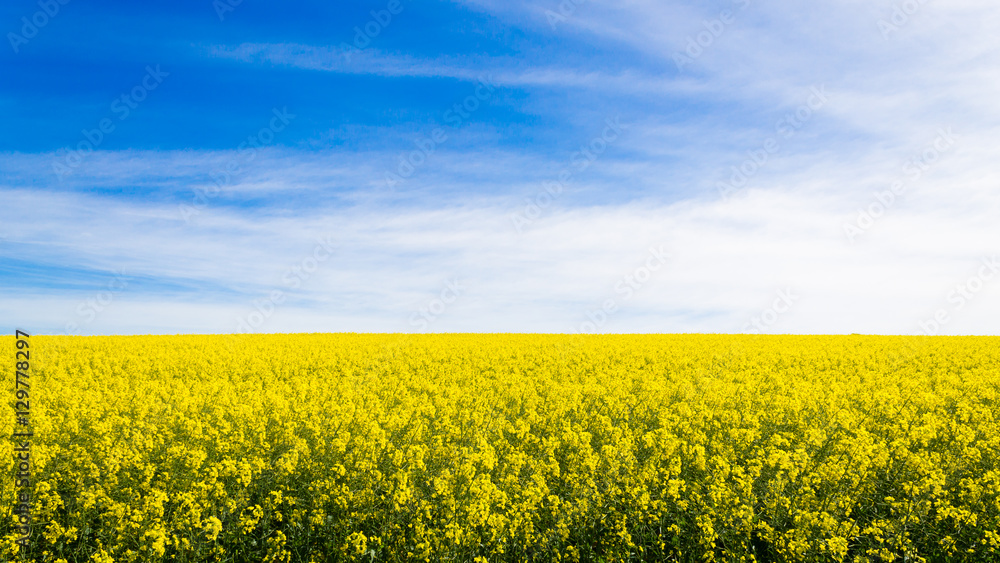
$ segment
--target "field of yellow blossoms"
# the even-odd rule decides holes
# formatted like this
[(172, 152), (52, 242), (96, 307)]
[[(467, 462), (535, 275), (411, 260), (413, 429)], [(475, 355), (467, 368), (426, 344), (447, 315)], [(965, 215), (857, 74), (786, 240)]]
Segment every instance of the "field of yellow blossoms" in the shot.
[[(15, 543), (15, 440), (5, 440), (6, 475), (0, 488), (0, 511), (4, 524), (0, 560), (87, 562), (138, 561), (446, 561), (467, 562), (522, 561), (1000, 561), (1000, 339), (984, 337), (450, 334), (446, 335), (306, 334), (217, 336), (31, 337), (32, 534), (26, 548)], [(13, 336), (6, 346), (8, 407), (1, 419), (7, 437), (16, 433)]]

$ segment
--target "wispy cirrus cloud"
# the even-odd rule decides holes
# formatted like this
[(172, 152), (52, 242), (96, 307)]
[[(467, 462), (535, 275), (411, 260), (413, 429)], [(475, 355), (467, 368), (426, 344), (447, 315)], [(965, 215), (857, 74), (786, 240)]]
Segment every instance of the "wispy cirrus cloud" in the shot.
[(430, 59), (386, 52), (371, 48), (355, 53), (338, 46), (287, 44), (243, 43), (235, 46), (215, 45), (205, 48), (206, 56), (250, 64), (277, 65), (324, 72), (380, 76), (390, 78), (428, 78), (451, 79), (470, 82), (487, 81), (507, 86), (582, 88), (649, 95), (657, 93), (674, 92), (691, 94), (699, 91), (695, 83), (683, 79), (671, 80), (635, 69), (621, 69), (591, 70), (566, 66), (526, 66), (516, 57), (443, 57)]
[[(28, 255), (51, 270), (73, 266), (63, 274), (63, 282), (79, 277), (80, 286), (73, 290), (55, 283), (37, 283), (6, 309), (13, 313), (30, 304), (54, 332), (75, 319), (71, 298), (101, 289), (98, 281), (124, 269), (135, 281), (115, 299), (114, 312), (87, 326), (89, 331), (235, 331), (236, 320), (277, 287), (288, 299), (260, 330), (415, 330), (410, 316), (449, 279), (459, 278), (467, 289), (458, 303), (434, 323), (433, 330), (574, 331), (605, 299), (618, 298), (623, 308), (603, 329), (613, 331), (741, 331), (747, 318), (764, 308), (777, 289), (792, 288), (801, 298), (792, 314), (782, 317), (772, 330), (796, 332), (852, 332), (862, 325), (867, 331), (904, 333), (916, 331), (916, 320), (945, 296), (966, 271), (994, 252), (996, 203), (986, 190), (992, 180), (962, 183), (963, 195), (980, 195), (960, 206), (940, 189), (915, 190), (913, 200), (895, 210), (858, 247), (845, 241), (840, 227), (852, 203), (836, 186), (850, 175), (823, 180), (819, 167), (786, 184), (766, 182), (727, 202), (707, 197), (670, 202), (654, 198), (594, 206), (570, 199), (520, 234), (509, 221), (517, 200), (471, 192), (401, 205), (360, 197), (326, 201), (310, 196), (326, 189), (321, 169), (310, 155), (263, 158), (260, 175), (278, 177), (281, 170), (300, 171), (292, 185), (248, 187), (243, 194), (270, 192), (291, 200), (305, 196), (311, 203), (309, 210), (268, 205), (265, 212), (231, 202), (210, 206), (193, 222), (184, 222), (170, 198), (123, 202), (112, 195), (3, 188), (2, 197), (10, 203), (9, 238), (0, 248), (5, 258)], [(948, 327), (953, 332), (988, 332), (989, 312), (1000, 312), (998, 293), (987, 288), (972, 310)], [(667, 265), (626, 300), (619, 280), (643, 265), (650, 248), (662, 248), (671, 255)], [(284, 277), (312, 252), (323, 236), (335, 242), (333, 254), (299, 287), (289, 288)], [(170, 302), (188, 314), (151, 317), (144, 313), (166, 308)], [(187, 154), (174, 154), (177, 170), (188, 170)], [(442, 159), (467, 162), (469, 155), (449, 154)], [(195, 160), (222, 161), (225, 155), (202, 155)], [(929, 189), (939, 185), (943, 178), (928, 177)], [(575, 187), (585, 190), (591, 180), (582, 177)], [(127, 183), (127, 171), (108, 174)], [(343, 169), (332, 168), (327, 177), (342, 177)]]
[[(30, 124), (13, 111), (11, 127), (26, 146), (0, 153), (0, 283), (8, 296), (0, 310), (57, 333), (81, 318), (80, 306), (123, 270), (132, 280), (99, 315), (81, 325), (83, 332), (230, 332), (276, 289), (285, 299), (256, 331), (420, 330), (411, 320), (453, 280), (461, 280), (463, 295), (433, 321), (432, 331), (574, 331), (610, 298), (621, 307), (601, 331), (734, 332), (771, 307), (778, 291), (793, 291), (796, 306), (766, 327), (770, 332), (921, 332), (919, 321), (950, 305), (956, 286), (983, 272), (997, 252), (998, 181), (993, 144), (998, 132), (997, 9), (987, 2), (927, 3), (888, 30), (880, 21), (893, 21), (893, 2), (769, 3), (724, 0), (707, 4), (590, 0), (565, 13), (559, 2), (479, 1), (415, 6), (364, 49), (342, 49), (370, 9), (329, 8), (339, 19), (303, 29), (246, 3), (216, 30), (193, 26), (188, 40), (151, 44), (117, 62), (110, 46), (78, 64), (88, 74), (56, 104), (40, 105), (38, 88), (67, 78), (7, 81), (1, 100), (15, 100), (35, 118)], [(51, 172), (57, 149), (78, 140), (144, 65), (160, 61), (172, 76), (108, 141), (63, 179)], [(1000, 295), (984, 277), (982, 291), (944, 329), (951, 333), (994, 333)], [(247, 153), (242, 143), (284, 106), (298, 117), (272, 141)], [(75, 46), (51, 29), (17, 56), (52, 48), (72, 58)], [(496, 89), (465, 113), (455, 113), (485, 77)], [(93, 37), (96, 23), (65, 12), (59, 26), (79, 25), (79, 37)], [(641, 273), (652, 251), (670, 255), (660, 270)], [(533, 206), (542, 212), (520, 230), (511, 219)], [(624, 125), (611, 142), (601, 136), (609, 119)], [(37, 57), (11, 71), (49, 68)], [(219, 186), (220, 172), (235, 161), (240, 169)]]

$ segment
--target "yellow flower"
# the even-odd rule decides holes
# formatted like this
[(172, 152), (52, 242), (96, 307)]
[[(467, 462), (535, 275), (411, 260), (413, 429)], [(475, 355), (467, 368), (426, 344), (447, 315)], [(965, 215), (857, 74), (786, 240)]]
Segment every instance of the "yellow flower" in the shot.
[[(56, 562), (67, 544), (78, 542), (93, 561), (227, 560), (289, 561), (302, 552), (317, 560), (443, 559), (500, 562), (525, 560), (749, 560), (756, 549), (787, 561), (895, 560), (986, 559), (1000, 547), (1000, 423), (999, 348), (997, 338), (672, 335), (460, 335), (297, 334), (121, 337), (33, 337), (32, 343), (32, 482), (31, 499), (38, 559)], [(12, 534), (0, 540), (0, 559), (13, 561), (22, 548)], [(8, 479), (0, 491), (11, 502), (23, 491)], [(0, 430), (13, 434), (15, 421), (0, 416)]]
[(204, 530), (209, 541), (215, 541), (222, 529), (222, 522), (217, 517), (213, 516), (208, 518), (205, 522)]

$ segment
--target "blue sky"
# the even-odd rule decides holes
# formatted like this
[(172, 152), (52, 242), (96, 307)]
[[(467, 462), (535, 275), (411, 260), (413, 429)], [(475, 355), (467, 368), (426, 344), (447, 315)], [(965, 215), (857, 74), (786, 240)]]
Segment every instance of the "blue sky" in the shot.
[(1000, 8), (986, 1), (675, 2), (531, 1), (288, 3), (231, 0), (148, 3), (14, 0), (0, 6), (0, 97), (7, 131), (0, 139), (0, 313), (12, 325), (42, 333), (97, 334), (355, 331), (682, 332), (996, 334), (1000, 308), (997, 140)]

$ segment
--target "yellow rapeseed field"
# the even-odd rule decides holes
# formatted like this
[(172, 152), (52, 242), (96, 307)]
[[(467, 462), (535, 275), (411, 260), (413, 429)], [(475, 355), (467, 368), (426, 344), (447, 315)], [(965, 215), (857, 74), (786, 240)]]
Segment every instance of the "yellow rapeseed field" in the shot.
[[(32, 533), (27, 549), (16, 545), (14, 440), (5, 440), (7, 470), (0, 492), (4, 526), (0, 560), (65, 561), (471, 561), (1000, 561), (1000, 339), (984, 337), (453, 334), (447, 335), (307, 334), (217, 336), (31, 337)], [(8, 408), (1, 420), (8, 437), (16, 432), (13, 337), (6, 349)]]

